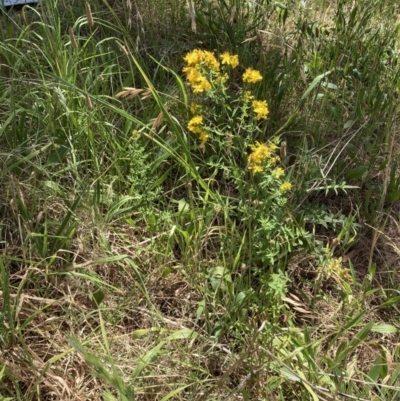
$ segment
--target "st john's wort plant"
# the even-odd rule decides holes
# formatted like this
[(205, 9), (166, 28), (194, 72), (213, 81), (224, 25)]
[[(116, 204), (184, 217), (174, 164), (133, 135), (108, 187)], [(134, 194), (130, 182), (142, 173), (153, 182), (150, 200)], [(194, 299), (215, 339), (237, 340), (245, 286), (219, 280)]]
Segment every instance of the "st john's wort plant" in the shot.
[(258, 261), (271, 266), (284, 259), (294, 246), (302, 244), (301, 238), (306, 236), (306, 231), (297, 226), (289, 211), (288, 200), (292, 186), (284, 167), (280, 164), (279, 147), (280, 139), (267, 132), (266, 123), (269, 114), (268, 101), (256, 96), (257, 84), (264, 79), (260, 71), (248, 67), (239, 74), (239, 57), (226, 52), (217, 57), (214, 53), (196, 48), (184, 57), (185, 65), (183, 69), (191, 92), (190, 118), (187, 127), (199, 144), (198, 148), (199, 170), (203, 177), (216, 177), (218, 187), (228, 199), (231, 216), (238, 220), (241, 227), (248, 237), (247, 262)]

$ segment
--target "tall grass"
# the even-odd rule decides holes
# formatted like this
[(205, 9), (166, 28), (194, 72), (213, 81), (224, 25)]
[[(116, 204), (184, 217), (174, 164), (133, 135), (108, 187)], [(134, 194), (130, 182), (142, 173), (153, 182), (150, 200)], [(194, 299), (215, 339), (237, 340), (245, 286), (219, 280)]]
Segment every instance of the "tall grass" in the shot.
[[(137, 2), (101, 0), (91, 2), (42, 1), (39, 6), (1, 12), (0, 35), (0, 173), (1, 181), (0, 268), (1, 300), (0, 325), (0, 398), (6, 400), (86, 399), (125, 400), (223, 400), (227, 399), (322, 400), (346, 398), (393, 400), (399, 395), (397, 330), (398, 324), (398, 165), (397, 128), (399, 77), (397, 4), (383, 1), (291, 2), (216, 0)], [(239, 64), (212, 70), (204, 61), (197, 66), (210, 80), (210, 89), (199, 93), (186, 68), (192, 66), (185, 57), (195, 49), (207, 51), (220, 62), (225, 51), (238, 56)], [(253, 84), (242, 77), (248, 67), (261, 73)], [(190, 111), (196, 101), (203, 108)]]

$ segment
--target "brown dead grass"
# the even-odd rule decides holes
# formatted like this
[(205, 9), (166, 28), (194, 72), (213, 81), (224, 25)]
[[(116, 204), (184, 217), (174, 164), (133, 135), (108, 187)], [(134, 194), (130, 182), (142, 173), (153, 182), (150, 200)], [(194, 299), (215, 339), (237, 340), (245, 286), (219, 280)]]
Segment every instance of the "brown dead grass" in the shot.
[[(24, 325), (23, 340), (15, 339), (14, 343), (2, 352), (1, 359), (17, 382), (19, 387), (29, 395), (36, 387), (39, 400), (96, 400), (108, 385), (92, 376), (92, 369), (70, 345), (68, 337), (73, 336), (86, 343), (86, 348), (105, 360), (104, 340), (99, 332), (100, 316), (106, 323), (106, 335), (110, 344), (110, 352), (122, 377), (127, 381), (142, 356), (165, 336), (161, 333), (153, 333), (139, 339), (132, 335), (137, 330), (154, 327), (159, 327), (165, 330), (174, 330), (193, 326), (198, 296), (179, 273), (163, 278), (156, 275), (151, 276), (146, 284), (156, 311), (151, 312), (138, 294), (135, 277), (120, 273), (113, 273), (111, 283), (121, 290), (122, 295), (107, 294), (104, 306), (100, 313), (93, 309), (87, 295), (91, 287), (77, 278), (61, 279), (53, 283), (54, 288), (47, 298), (39, 298), (34, 291), (24, 290), (19, 298), (18, 325)], [(170, 343), (166, 347), (166, 353), (151, 364), (151, 371), (140, 377), (136, 383), (138, 400), (156, 400), (170, 391), (178, 383), (190, 383), (190, 372), (195, 372), (210, 384), (215, 383), (234, 362), (232, 353), (227, 345), (218, 350), (201, 341), (185, 342)], [(332, 291), (327, 298), (311, 304), (297, 293), (304, 306), (312, 314), (305, 316), (302, 312), (292, 310), (299, 325), (312, 323), (312, 333), (316, 339), (333, 334), (348, 312)], [(372, 365), (379, 350), (376, 344), (381, 344), (390, 350), (393, 361), (395, 348), (393, 338), (376, 335), (356, 351), (359, 370), (366, 372)], [(218, 392), (213, 392), (214, 396), (224, 397), (242, 383), (249, 392), (264, 394), (259, 385), (271, 375), (267, 371), (259, 370), (256, 381), (248, 379), (236, 368)], [(365, 318), (365, 322), (372, 320), (380, 322), (379, 314), (371, 312)], [(303, 282), (302, 292), (308, 292), (307, 298), (312, 299), (313, 295)], [(350, 340), (352, 333), (347, 333), (347, 337), (341, 338), (338, 342)], [(229, 399), (241, 399), (233, 393)], [(202, 386), (193, 386), (198, 392)], [(363, 380), (359, 375), (353, 378)], [(193, 395), (193, 389), (188, 391)]]

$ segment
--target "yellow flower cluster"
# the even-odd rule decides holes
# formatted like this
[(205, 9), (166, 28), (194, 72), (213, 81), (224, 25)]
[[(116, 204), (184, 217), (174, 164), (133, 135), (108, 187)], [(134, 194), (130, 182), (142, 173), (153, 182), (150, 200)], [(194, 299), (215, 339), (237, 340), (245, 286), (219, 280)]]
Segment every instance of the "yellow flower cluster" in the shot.
[(284, 193), (285, 192), (287, 192), (291, 190), (292, 188), (292, 184), (290, 182), (284, 181), (286, 182), (282, 183), (280, 187), (280, 191)]
[(243, 75), (242, 80), (243, 78), (243, 82), (248, 83), (256, 83), (262, 80), (262, 76), (258, 70), (255, 70), (251, 68), (247, 68)]
[(203, 117), (200, 115), (196, 115), (188, 122), (188, 126), (187, 126), (189, 131), (199, 135), (199, 139), (204, 143), (208, 140), (209, 134), (202, 127), (203, 121)]
[(274, 152), (277, 150), (277, 146), (274, 144), (269, 145), (256, 142), (256, 144), (251, 146), (251, 153), (248, 159), (248, 169), (254, 174), (258, 172), (262, 172), (264, 168), (265, 161), (268, 161), (270, 165), (275, 163), (279, 160), (278, 156), (274, 156)]
[(220, 56), (221, 64), (218, 60), (212, 52), (199, 49), (196, 49), (191, 52), (187, 53), (184, 60), (187, 66), (183, 68), (183, 71), (186, 75), (188, 81), (195, 93), (199, 93), (207, 91), (211, 88), (211, 84), (208, 78), (203, 73), (202, 67), (208, 69), (210, 73), (216, 75), (216, 82), (225, 82), (228, 78), (227, 74), (219, 74), (221, 65), (222, 64), (231, 66), (234, 69), (239, 63), (239, 59), (237, 55), (232, 55), (227, 52), (224, 53)]
[(255, 100), (253, 95), (252, 95), (250, 91), (245, 91), (243, 95), (244, 100), (247, 102), (251, 102), (253, 107), (253, 109), (257, 116), (257, 120), (264, 119), (268, 118), (269, 111), (267, 101), (263, 101)]
[[(224, 85), (229, 77), (225, 67), (236, 68), (239, 64), (239, 59), (238, 55), (233, 55), (228, 52), (224, 52), (217, 58), (213, 52), (199, 49), (195, 49), (184, 56), (186, 66), (182, 69), (194, 93), (199, 93), (206, 92), (213, 88), (217, 90), (221, 89), (225, 90)], [(256, 100), (253, 94), (247, 90), (242, 95), (247, 107), (252, 107), (257, 120), (265, 119), (269, 116), (269, 111), (267, 101), (263, 100)], [(198, 134), (202, 141), (206, 142), (208, 138), (208, 134), (199, 118), (200, 118), (199, 111), (201, 106), (193, 102), (190, 107), (191, 114), (195, 116), (188, 122), (188, 129), (192, 132)], [(263, 78), (260, 72), (251, 68), (247, 68), (242, 77), (244, 83), (254, 84), (262, 80)], [(250, 165), (254, 169), (253, 173), (262, 170), (261, 164), (254, 163)], [(277, 161), (277, 157), (270, 156), (269, 165), (273, 165)]]
[(189, 67), (195, 67), (199, 65), (204, 64), (212, 70), (216, 72), (220, 71), (220, 64), (213, 53), (205, 50), (196, 49), (190, 52), (184, 57), (184, 61), (186, 62)]
[(187, 79), (192, 87), (192, 88), (195, 93), (199, 92), (203, 92), (208, 90), (211, 89), (211, 85), (208, 79), (202, 75), (200, 71), (196, 67), (188, 66), (183, 69), (187, 76)]
[(266, 119), (269, 113), (268, 104), (267, 106), (267, 101), (261, 101), (253, 100), (252, 103), (254, 111), (257, 115), (257, 120), (264, 119)]
[[(278, 148), (275, 144), (268, 144), (256, 142), (256, 144), (251, 146), (251, 153), (248, 158), (248, 168), (254, 176), (255, 172), (256, 173), (263, 171), (265, 166), (273, 166), (280, 160), (279, 156), (276, 156), (275, 153)], [(284, 175), (284, 170), (280, 167), (276, 167), (272, 172), (272, 177), (278, 180), (282, 176)], [(283, 193), (290, 191), (292, 189), (292, 185), (289, 181), (284, 181), (280, 186), (280, 191)]]
[(238, 55), (231, 55), (230, 53), (226, 52), (224, 52), (220, 57), (221, 61), (221, 65), (222, 64), (230, 65), (232, 68), (236, 68), (238, 66), (239, 62), (239, 60)]

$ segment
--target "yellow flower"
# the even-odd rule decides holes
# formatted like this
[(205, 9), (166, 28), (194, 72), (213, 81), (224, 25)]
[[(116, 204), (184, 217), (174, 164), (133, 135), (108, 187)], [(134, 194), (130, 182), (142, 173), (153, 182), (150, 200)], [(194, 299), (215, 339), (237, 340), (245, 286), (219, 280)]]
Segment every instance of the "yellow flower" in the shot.
[(212, 52), (207, 51), (203, 51), (202, 56), (202, 60), (205, 64), (208, 67), (215, 72), (218, 72), (220, 69), (220, 64), (217, 60), (215, 56)]
[(200, 133), (201, 131), (200, 125), (203, 123), (203, 117), (199, 115), (198, 115), (196, 116), (195, 116), (189, 121), (187, 126), (189, 131), (193, 132), (194, 133)]
[(184, 60), (189, 66), (193, 66), (199, 64), (201, 60), (202, 51), (198, 49), (195, 49), (191, 52), (187, 53), (185, 57), (184, 56)]
[(191, 131), (191, 132), (199, 135), (199, 139), (204, 143), (208, 140), (209, 135), (207, 131), (206, 131), (201, 127), (203, 123), (203, 116), (199, 115), (195, 115), (197, 116), (192, 117), (187, 126), (189, 131)]
[(254, 174), (257, 172), (261, 172), (263, 169), (262, 165), (264, 161), (265, 160), (271, 157), (271, 151), (270, 147), (266, 144), (262, 144), (258, 142), (256, 142), (256, 144), (251, 146), (252, 151), (248, 158), (248, 169)]
[(278, 179), (284, 174), (284, 170), (280, 167), (273, 169), (272, 176), (277, 179)]
[(193, 117), (189, 122), (189, 124), (197, 125), (201, 125), (203, 122), (203, 116), (199, 115), (197, 115)]
[(194, 92), (202, 92), (211, 88), (211, 85), (207, 78), (203, 76), (197, 68), (189, 66), (190, 67), (187, 67), (183, 68), (183, 72), (187, 74), (187, 79), (189, 82)]
[(206, 142), (208, 140), (209, 136), (209, 135), (206, 131), (202, 130), (199, 134), (199, 138), (202, 142)]
[(256, 83), (262, 80), (262, 76), (258, 70), (255, 70), (251, 68), (247, 68), (243, 75), (243, 82), (252, 83)]
[(199, 70), (195, 67), (192, 67), (191, 66), (183, 68), (183, 72), (186, 74), (187, 78), (188, 81), (192, 84), (193, 84), (199, 79), (203, 76), (202, 75)]
[[(248, 158), (248, 169), (254, 174), (263, 171), (264, 165), (270, 168), (276, 164), (280, 160), (279, 156), (274, 155), (274, 153), (278, 148), (278, 146), (274, 144), (269, 144), (256, 142), (255, 144), (250, 146), (251, 152)], [(280, 167), (276, 167), (272, 172), (272, 176), (277, 179), (278, 179), (284, 174), (284, 170)], [(282, 191), (283, 192), (287, 191), (291, 189), (291, 183), (284, 183)]]
[(207, 91), (208, 90), (211, 88), (211, 84), (210, 83), (205, 77), (201, 76), (195, 83), (192, 83), (192, 88), (194, 92), (194, 93)]
[(201, 109), (201, 105), (198, 104), (194, 102), (192, 102), (190, 106), (190, 112), (193, 114), (195, 114), (197, 110)]
[(193, 51), (186, 54), (184, 60), (189, 67), (196, 67), (203, 63), (213, 71), (218, 72), (220, 68), (220, 64), (213, 53), (211, 52), (198, 49), (194, 49)]
[(254, 111), (257, 115), (257, 120), (264, 119), (266, 119), (269, 113), (268, 106), (266, 101), (261, 101), (253, 100), (252, 102), (254, 110)]
[(292, 184), (289, 182), (285, 182), (283, 183), (282, 183), (280, 187), (280, 191), (283, 193), (291, 190), (292, 188)]
[(250, 164), (248, 168), (252, 173), (253, 175), (258, 172), (262, 172), (263, 170), (263, 169), (262, 165), (258, 164)]
[(256, 145), (251, 145), (252, 154), (248, 157), (252, 160), (259, 162), (267, 158), (271, 155), (270, 147), (266, 144), (262, 144), (256, 141)]
[(224, 64), (230, 65), (232, 68), (236, 68), (239, 63), (239, 60), (238, 55), (232, 55), (228, 52), (224, 52), (221, 56), (220, 54), (221, 63)]
[[(191, 52), (186, 54), (184, 61), (186, 62), (187, 66), (183, 68), (183, 72), (185, 73), (188, 80), (194, 92), (194, 93), (207, 91), (207, 90), (211, 89), (211, 84), (207, 78), (201, 72), (208, 72), (203, 70), (205, 66), (214, 73), (218, 73), (220, 69), (220, 63), (212, 52), (196, 49)], [(224, 77), (220, 79), (226, 79)]]

